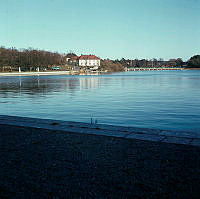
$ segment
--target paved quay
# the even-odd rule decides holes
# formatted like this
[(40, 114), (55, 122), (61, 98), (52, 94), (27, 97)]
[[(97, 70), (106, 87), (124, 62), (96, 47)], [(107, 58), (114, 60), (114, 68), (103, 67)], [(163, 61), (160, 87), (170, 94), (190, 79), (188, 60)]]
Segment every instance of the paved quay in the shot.
[(199, 198), (200, 192), (200, 155), (199, 138), (198, 133), (180, 132), (167, 131), (126, 127), (119, 127), (107, 125), (100, 125), (52, 120), (44, 120), (32, 118), (5, 116), (1, 115), (0, 118), (0, 198), (111, 198)]
[(35, 118), (23, 117), (0, 115), (0, 124), (5, 124), (25, 127), (29, 127), (52, 130), (59, 130), (73, 133), (90, 134), (117, 137), (132, 139), (152, 141), (169, 143), (182, 144), (196, 146), (200, 146), (200, 132), (175, 131), (165, 130), (152, 129), (142, 128), (131, 127), (117, 126), (101, 124), (93, 124), (77, 122), (46, 119)]

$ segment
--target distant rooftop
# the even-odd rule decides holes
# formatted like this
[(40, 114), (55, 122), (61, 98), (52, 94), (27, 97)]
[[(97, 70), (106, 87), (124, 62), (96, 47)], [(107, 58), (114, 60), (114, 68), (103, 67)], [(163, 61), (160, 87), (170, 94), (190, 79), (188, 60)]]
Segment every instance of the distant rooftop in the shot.
[(79, 58), (80, 61), (81, 59), (84, 60), (100, 60), (100, 58), (94, 55), (81, 55)]

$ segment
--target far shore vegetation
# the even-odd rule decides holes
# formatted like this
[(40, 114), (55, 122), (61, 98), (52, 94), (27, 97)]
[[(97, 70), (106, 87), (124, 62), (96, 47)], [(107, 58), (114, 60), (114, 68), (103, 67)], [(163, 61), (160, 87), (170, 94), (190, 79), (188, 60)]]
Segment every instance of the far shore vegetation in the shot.
[[(52, 52), (30, 48), (26, 49), (20, 49), (12, 48), (0, 47), (0, 72), (13, 72), (18, 71), (20, 66), (22, 71), (36, 71), (38, 67), (42, 71), (60, 70), (63, 71), (68, 70), (73, 70), (74, 66), (65, 60), (77, 54), (71, 52), (69, 53), (63, 54), (56, 52)], [(101, 59), (101, 65), (98, 70), (99, 71), (115, 72), (119, 71), (123, 71), (127, 68), (140, 67), (172, 67), (191, 68), (195, 68), (200, 69), (200, 55), (193, 55), (188, 61), (184, 62), (181, 58), (177, 58), (168, 60), (164, 60), (161, 58), (157, 59), (155, 58), (150, 60), (146, 59), (125, 59), (125, 58), (113, 60), (109, 59)]]

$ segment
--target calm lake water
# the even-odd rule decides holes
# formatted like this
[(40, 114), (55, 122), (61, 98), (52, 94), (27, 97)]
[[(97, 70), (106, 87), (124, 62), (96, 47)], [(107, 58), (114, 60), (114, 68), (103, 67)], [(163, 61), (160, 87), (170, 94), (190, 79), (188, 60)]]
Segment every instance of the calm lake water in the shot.
[(200, 130), (200, 70), (185, 70), (183, 71), (139, 71), (116, 73), (111, 75), (93, 76), (38, 76), (16, 77), (0, 77), (0, 114), (53, 119), (72, 121), (90, 122), (91, 117), (96, 118), (98, 123), (151, 128), (162, 129), (172, 129), (198, 131)]

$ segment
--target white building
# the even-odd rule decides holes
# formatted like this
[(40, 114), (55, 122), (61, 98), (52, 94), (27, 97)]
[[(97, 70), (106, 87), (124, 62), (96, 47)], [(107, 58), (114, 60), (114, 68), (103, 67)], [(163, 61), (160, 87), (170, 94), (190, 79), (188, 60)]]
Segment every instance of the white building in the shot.
[(98, 56), (92, 55), (81, 55), (78, 60), (78, 62), (79, 66), (86, 67), (84, 66), (89, 67), (91, 67), (93, 69), (98, 69), (100, 65), (100, 58), (96, 57)]

